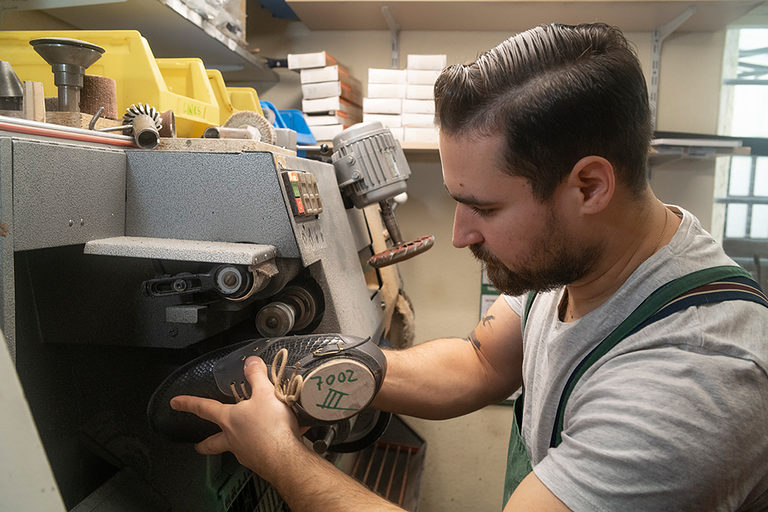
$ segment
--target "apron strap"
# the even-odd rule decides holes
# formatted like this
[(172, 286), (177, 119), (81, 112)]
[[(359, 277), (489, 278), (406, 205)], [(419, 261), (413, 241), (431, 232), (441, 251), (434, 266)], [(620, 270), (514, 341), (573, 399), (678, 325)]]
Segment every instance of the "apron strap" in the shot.
[(628, 336), (635, 333), (643, 328), (676, 312), (690, 307), (730, 300), (745, 300), (768, 306), (768, 299), (747, 271), (738, 266), (728, 265), (700, 270), (674, 280), (661, 286), (650, 295), (618, 326), (577, 365), (567, 380), (559, 401), (550, 443), (551, 448), (558, 446), (562, 440), (561, 435), (563, 427), (565, 406), (578, 381), (590, 367)]
[[(524, 385), (521, 385), (521, 392), (517, 399), (515, 399), (514, 406), (514, 419), (520, 432), (522, 432), (523, 409), (524, 401)], [(536, 290), (528, 293), (521, 321), (521, 329), (524, 336), (526, 323), (535, 298), (537, 294)]]

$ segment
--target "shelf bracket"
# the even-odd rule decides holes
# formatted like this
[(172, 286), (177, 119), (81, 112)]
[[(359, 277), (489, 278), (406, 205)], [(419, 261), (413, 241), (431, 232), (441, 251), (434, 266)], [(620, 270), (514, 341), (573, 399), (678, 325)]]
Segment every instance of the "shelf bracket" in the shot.
[(391, 69), (400, 69), (400, 50), (399, 39), (401, 27), (396, 21), (390, 12), (387, 5), (382, 5), (381, 11), (389, 28), (391, 37)]
[(664, 40), (676, 30), (696, 12), (696, 7), (689, 7), (673, 19), (658, 28), (653, 32), (652, 39), (651, 66), (651, 75), (649, 93), (649, 101), (653, 125), (654, 131), (657, 127), (658, 115), (658, 103), (660, 72), (661, 56), (662, 47)]

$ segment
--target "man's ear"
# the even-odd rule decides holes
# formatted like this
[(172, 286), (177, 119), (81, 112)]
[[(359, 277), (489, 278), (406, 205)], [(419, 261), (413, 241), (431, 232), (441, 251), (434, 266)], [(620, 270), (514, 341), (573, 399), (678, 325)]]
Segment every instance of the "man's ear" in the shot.
[(575, 164), (567, 179), (567, 183), (570, 190), (579, 202), (579, 207), (584, 214), (593, 214), (601, 212), (607, 207), (614, 195), (616, 182), (615, 173), (613, 165), (603, 157), (591, 155), (582, 158)]

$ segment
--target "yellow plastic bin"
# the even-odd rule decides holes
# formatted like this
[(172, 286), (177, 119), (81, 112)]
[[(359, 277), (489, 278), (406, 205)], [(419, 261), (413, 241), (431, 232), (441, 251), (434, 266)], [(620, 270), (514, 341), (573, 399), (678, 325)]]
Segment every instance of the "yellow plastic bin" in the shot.
[(197, 59), (201, 67), (188, 65), (184, 70), (169, 65), (165, 67), (167, 76), (171, 77), (172, 87), (168, 86), (147, 42), (137, 30), (47, 30), (43, 31), (0, 31), (0, 60), (7, 60), (21, 80), (38, 81), (43, 82), (46, 96), (58, 96), (50, 66), (37, 54), (28, 41), (43, 37), (63, 37), (79, 39), (101, 46), (105, 49), (104, 55), (86, 70), (87, 74), (100, 75), (115, 79), (117, 84), (117, 106), (119, 112), (123, 112), (132, 104), (140, 103), (148, 104), (161, 111), (172, 109), (176, 117), (178, 137), (200, 137), (207, 126), (219, 125), (219, 108), (209, 84), (202, 62)]
[(237, 111), (243, 109), (236, 109), (231, 101), (222, 75), (220, 71), (213, 69), (205, 69), (214, 95), (219, 107), (220, 123), (222, 126), (230, 116)]
[(210, 69), (205, 69), (214, 95), (219, 106), (220, 118), (220, 124), (223, 125), (230, 116), (236, 112), (244, 110), (254, 111), (262, 115), (264, 115), (259, 101), (257, 92), (253, 88), (241, 87), (227, 87), (220, 70)]
[(257, 112), (262, 115), (264, 115), (259, 100), (258, 94), (255, 89), (247, 87), (227, 87), (226, 89), (230, 100), (235, 109), (240, 110), (249, 110)]
[[(210, 84), (203, 62), (198, 58), (156, 58), (156, 62), (168, 90), (173, 93), (196, 100), (207, 107), (208, 114), (203, 122), (189, 122), (185, 119), (180, 120), (177, 114), (176, 118), (177, 133), (181, 137), (201, 137), (205, 129), (210, 126), (219, 125), (220, 113), (220, 105)], [(187, 114), (198, 116), (201, 114), (202, 110), (193, 110)], [(191, 104), (184, 107), (188, 108), (199, 108)]]

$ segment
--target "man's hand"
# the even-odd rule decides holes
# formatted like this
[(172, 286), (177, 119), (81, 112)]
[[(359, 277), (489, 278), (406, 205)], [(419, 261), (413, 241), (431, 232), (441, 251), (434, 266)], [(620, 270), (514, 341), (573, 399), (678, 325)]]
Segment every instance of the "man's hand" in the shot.
[(289, 407), (275, 397), (273, 384), (267, 379), (266, 364), (258, 357), (249, 357), (245, 363), (245, 376), (252, 389), (252, 397), (233, 405), (223, 404), (215, 400), (190, 396), (178, 396), (171, 399), (171, 406), (174, 410), (189, 412), (219, 425), (222, 430), (194, 446), (200, 454), (217, 454), (227, 451), (232, 452), (241, 464), (251, 469), (273, 484), (294, 512), (322, 511), (357, 512), (361, 510), (398, 511), (402, 510), (373, 493), (307, 448), (299, 438), (300, 430), (295, 416)]
[(221, 403), (211, 399), (189, 396), (178, 396), (171, 399), (170, 406), (176, 410), (192, 413), (206, 420), (216, 423), (223, 430), (195, 445), (195, 449), (202, 454), (218, 454), (228, 451), (232, 452), (241, 464), (253, 470), (269, 481), (273, 481), (279, 474), (282, 462), (291, 449), (304, 449), (295, 415), (288, 406), (276, 398), (273, 385), (267, 377), (267, 367), (260, 358), (251, 356), (245, 362), (245, 376), (252, 389), (252, 394), (250, 398), (233, 405)]

